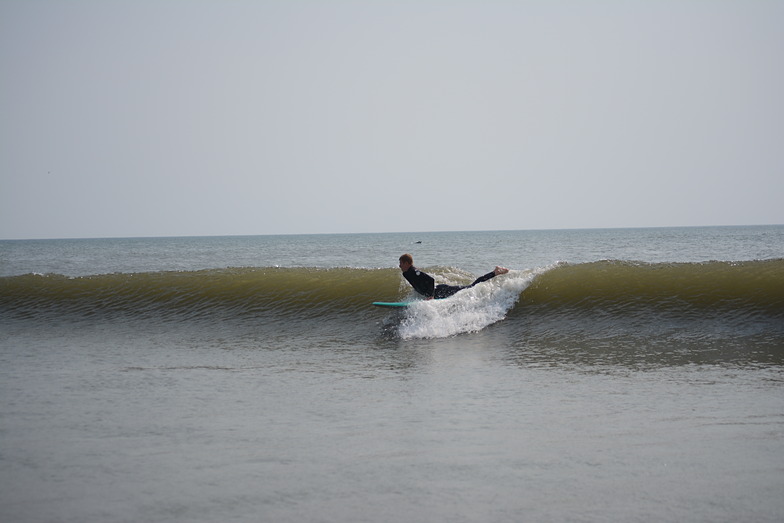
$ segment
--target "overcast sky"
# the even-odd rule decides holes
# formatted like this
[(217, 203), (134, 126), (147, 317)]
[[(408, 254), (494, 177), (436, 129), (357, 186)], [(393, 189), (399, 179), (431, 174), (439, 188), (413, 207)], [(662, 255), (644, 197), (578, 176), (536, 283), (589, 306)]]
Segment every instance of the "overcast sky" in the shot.
[(546, 1), (479, 0), (251, 1), (224, 0), (84, 1), (0, 0), (0, 238), (99, 237), (728, 225), (784, 223), (784, 2), (776, 0)]

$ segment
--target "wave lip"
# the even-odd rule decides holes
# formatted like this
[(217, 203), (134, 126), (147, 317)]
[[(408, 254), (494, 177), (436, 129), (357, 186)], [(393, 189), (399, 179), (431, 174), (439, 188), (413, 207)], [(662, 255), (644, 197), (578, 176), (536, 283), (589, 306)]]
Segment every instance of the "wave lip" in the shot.
[(649, 263), (618, 261), (603, 261), (573, 265), (565, 264), (557, 266), (541, 275), (525, 290), (520, 305), (542, 305), (554, 308), (621, 308), (625, 307), (727, 309), (750, 310), (765, 314), (784, 314), (784, 259), (771, 260), (732, 262), (677, 263)]
[(382, 293), (388, 295), (398, 292), (397, 281), (391, 268), (378, 270), (341, 268), (329, 269), (295, 268), (241, 268), (174, 272), (120, 273), (78, 277), (68, 277), (54, 274), (42, 275), (33, 274), (0, 278), (0, 310), (12, 315), (27, 317), (46, 314), (92, 316), (121, 314), (135, 316), (197, 316), (215, 313), (247, 315), (268, 313), (312, 314), (316, 311), (341, 311), (363, 307)]
[[(784, 335), (784, 259), (759, 261), (687, 263), (652, 263), (609, 261), (575, 264), (560, 263), (544, 268), (516, 270), (460, 292), (446, 300), (422, 301), (386, 320), (398, 338), (439, 338), (480, 331), (501, 321), (522, 333), (536, 322), (547, 323), (553, 331), (578, 335), (601, 328), (631, 331), (642, 325), (655, 334), (657, 327), (667, 324), (704, 333), (722, 321), (721, 336), (730, 336), (741, 331), (769, 333), (776, 344)], [(270, 317), (283, 330), (309, 328), (318, 324), (333, 324), (336, 330), (380, 321), (382, 312), (370, 306), (373, 301), (398, 301), (413, 293), (397, 269), (315, 268), (264, 267), (137, 273), (120, 273), (78, 277), (32, 274), (0, 278), (0, 319), (103, 321), (114, 320), (174, 321), (239, 319), (254, 323)], [(473, 277), (457, 269), (438, 267), (430, 270), (440, 282), (465, 283)]]

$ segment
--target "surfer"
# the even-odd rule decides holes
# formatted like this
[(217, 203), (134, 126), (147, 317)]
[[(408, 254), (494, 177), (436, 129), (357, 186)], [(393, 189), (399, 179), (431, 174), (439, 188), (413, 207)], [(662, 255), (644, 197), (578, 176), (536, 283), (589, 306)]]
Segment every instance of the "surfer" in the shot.
[(480, 283), (491, 279), (500, 274), (505, 274), (509, 272), (507, 268), (496, 266), (494, 270), (478, 278), (471, 284), (467, 286), (455, 286), (443, 284), (435, 285), (434, 278), (413, 266), (413, 257), (409, 254), (402, 254), (399, 259), (399, 266), (405, 279), (411, 284), (415, 291), (423, 295), (428, 299), (439, 299), (451, 296), (461, 290), (472, 287)]

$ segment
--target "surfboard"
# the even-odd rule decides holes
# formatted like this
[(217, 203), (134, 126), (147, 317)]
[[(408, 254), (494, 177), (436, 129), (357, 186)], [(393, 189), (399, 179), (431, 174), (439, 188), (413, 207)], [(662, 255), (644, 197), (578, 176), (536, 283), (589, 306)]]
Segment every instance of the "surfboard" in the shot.
[(412, 302), (373, 302), (372, 304), (379, 307), (396, 308), (406, 307), (410, 305)]

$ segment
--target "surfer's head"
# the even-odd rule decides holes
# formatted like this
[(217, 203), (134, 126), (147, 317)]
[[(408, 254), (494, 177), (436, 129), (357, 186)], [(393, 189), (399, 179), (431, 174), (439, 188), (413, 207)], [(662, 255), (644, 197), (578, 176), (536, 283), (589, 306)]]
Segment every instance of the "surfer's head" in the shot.
[(400, 269), (404, 272), (408, 270), (413, 264), (413, 258), (411, 254), (402, 254), (399, 259), (399, 265)]

